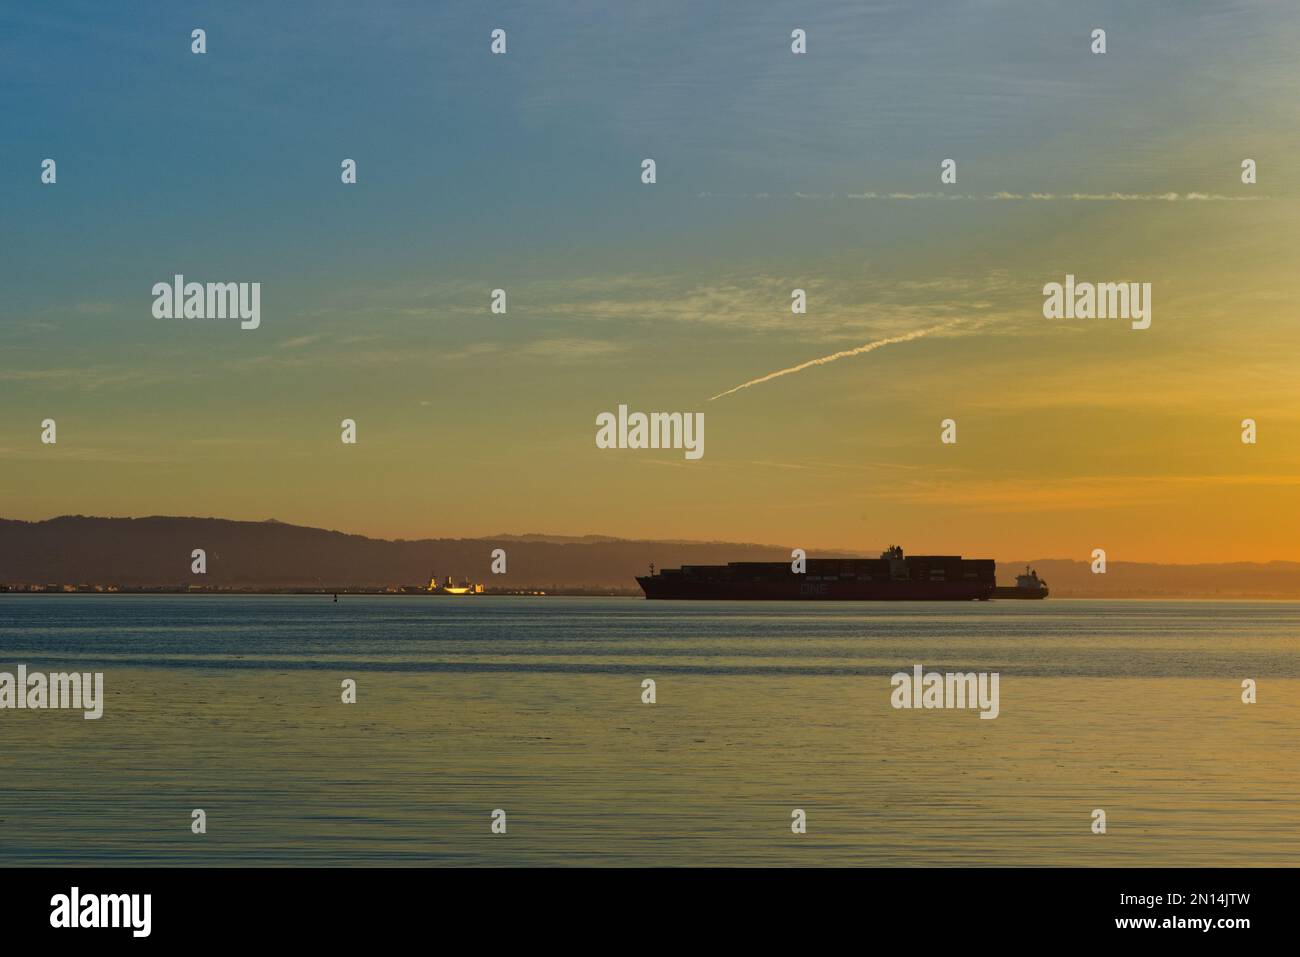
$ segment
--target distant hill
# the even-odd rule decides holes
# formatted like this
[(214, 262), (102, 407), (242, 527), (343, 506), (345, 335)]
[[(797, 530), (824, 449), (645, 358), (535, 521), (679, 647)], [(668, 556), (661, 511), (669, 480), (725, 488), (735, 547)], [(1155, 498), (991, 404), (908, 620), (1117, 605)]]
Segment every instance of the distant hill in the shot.
[[(66, 516), (39, 522), (0, 520), (0, 584), (69, 584), (142, 586), (299, 587), (339, 588), (423, 585), (432, 574), (477, 580), (489, 586), (528, 589), (582, 588), (635, 591), (635, 579), (652, 561), (660, 567), (740, 561), (789, 561), (790, 546), (735, 543), (627, 540), (594, 535), (571, 537), (534, 534), (465, 539), (384, 540), (273, 521), (253, 522), (177, 517), (113, 518)], [(1093, 575), (1086, 561), (1046, 559), (1029, 562), (1050, 585), (1053, 597), (1268, 598), (1300, 599), (1300, 562), (1175, 565), (1111, 562), (1106, 575)], [(998, 582), (1009, 585), (1027, 562), (998, 562)], [(492, 548), (507, 550), (508, 574), (490, 575)], [(208, 575), (190, 575), (191, 551), (206, 549)], [(856, 553), (812, 551), (809, 557), (851, 557)]]
[[(307, 586), (332, 588), (426, 584), (431, 574), (476, 580), (490, 586), (527, 588), (578, 587), (637, 589), (634, 576), (644, 574), (650, 562), (663, 565), (723, 563), (738, 560), (789, 560), (790, 549), (771, 545), (631, 541), (593, 536), (572, 539), (538, 535), (467, 539), (384, 540), (274, 521), (250, 522), (184, 517), (110, 518), (67, 516), (38, 522), (0, 520), (0, 584), (112, 584), (122, 586), (180, 586), (196, 583), (212, 586), (261, 587)], [(498, 546), (507, 549), (507, 575), (491, 575), (491, 551)], [(207, 575), (191, 575), (191, 553), (196, 547), (206, 550)]]
[(1049, 583), (1052, 597), (1106, 598), (1204, 598), (1300, 599), (1300, 562), (1251, 563), (1247, 562), (1183, 565), (1144, 563), (1109, 562), (1106, 574), (1092, 574), (1090, 562), (1052, 559), (1027, 562), (997, 562), (999, 584), (1014, 584), (1014, 576), (1028, 564)]

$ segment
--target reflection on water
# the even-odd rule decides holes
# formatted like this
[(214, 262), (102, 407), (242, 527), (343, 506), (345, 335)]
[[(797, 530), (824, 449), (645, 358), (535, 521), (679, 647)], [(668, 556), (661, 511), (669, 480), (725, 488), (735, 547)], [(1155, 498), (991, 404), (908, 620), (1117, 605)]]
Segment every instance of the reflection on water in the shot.
[[(127, 864), (1100, 865), (1282, 865), (1300, 862), (1300, 605), (1284, 603), (1145, 602), (769, 605), (647, 603), (639, 600), (266, 597), (0, 596), (0, 670), (104, 670), (107, 700), (99, 722), (72, 712), (0, 711), (0, 864)], [(937, 670), (992, 670), (1001, 673), (1001, 715), (990, 722), (973, 711), (894, 711), (888, 675), (918, 663)], [(1241, 679), (1259, 680), (1259, 705), (1240, 703)], [(190, 834), (190, 810), (207, 810), (208, 834)], [(340, 681), (358, 681), (358, 704), (340, 704)], [(641, 679), (656, 678), (658, 704), (641, 704)], [(488, 830), (494, 807), (508, 811), (508, 834)], [(807, 810), (808, 834), (790, 833), (793, 808)], [(1091, 811), (1107, 810), (1108, 834), (1091, 834)]]

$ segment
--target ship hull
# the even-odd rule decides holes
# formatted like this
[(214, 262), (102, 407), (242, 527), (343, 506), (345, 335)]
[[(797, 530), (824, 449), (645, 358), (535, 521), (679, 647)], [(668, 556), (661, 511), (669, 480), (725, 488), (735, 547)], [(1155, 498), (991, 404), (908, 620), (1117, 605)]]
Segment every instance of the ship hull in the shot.
[(785, 562), (735, 562), (724, 565), (687, 565), (636, 578), (647, 599), (758, 601), (967, 601), (991, 599), (996, 584), (995, 563), (987, 559), (963, 559), (959, 556), (903, 556), (901, 549), (892, 549), (879, 559), (805, 559), (801, 567)]
[(637, 577), (647, 599), (668, 600), (802, 601), (811, 600), (834, 601), (960, 601), (987, 600), (992, 596), (993, 586), (978, 582), (854, 582), (801, 582), (795, 579), (788, 582), (673, 582), (650, 576)]
[(1022, 588), (1013, 586), (999, 586), (994, 589), (993, 598), (998, 599), (1037, 600), (1045, 599), (1050, 591), (1045, 587), (1036, 589)]

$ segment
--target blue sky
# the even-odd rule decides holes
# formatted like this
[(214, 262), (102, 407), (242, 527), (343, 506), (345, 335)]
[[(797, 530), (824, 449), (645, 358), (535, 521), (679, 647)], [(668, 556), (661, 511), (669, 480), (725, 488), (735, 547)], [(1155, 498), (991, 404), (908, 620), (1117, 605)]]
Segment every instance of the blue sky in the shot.
[[(845, 547), (865, 533), (826, 516), (847, 508), (870, 524), (898, 512), (897, 502), (860, 504), (844, 471), (867, 467), (934, 468), (909, 409), (924, 423), (993, 389), (1007, 400), (982, 415), (990, 445), (968, 479), (1007, 481), (1016, 417), (1060, 402), (1044, 384), (1073, 382), (1085, 418), (1109, 403), (1098, 383), (1112, 374), (1151, 384), (1145, 407), (1160, 409), (1168, 381), (1210, 383), (1219, 373), (1196, 357), (1241, 343), (1224, 321), (1244, 309), (1285, 337), (1294, 261), (1300, 15), (1284, 3), (566, 3), (8, 4), (0, 12), (0, 392), (13, 415), (0, 428), (9, 516), (167, 511), (295, 520), (381, 534), (544, 530), (786, 540), (812, 521), (816, 540)], [(621, 402), (684, 410), (741, 381), (821, 354), (956, 318), (961, 333), (871, 353), (712, 404), (708, 464), (685, 476), (677, 463), (591, 455), (590, 420)], [(1069, 270), (1155, 279), (1165, 317), (1146, 341), (1041, 327), (1038, 287)], [(152, 320), (148, 289), (178, 272), (197, 280), (262, 281), (264, 325), (256, 332)], [(1160, 465), (1099, 441), (1111, 426), (1091, 418), (1077, 427), (1100, 444), (1014, 466), (1047, 482), (1082, 482), (1089, 468), (1195, 471), (1195, 448), (1164, 449)], [(804, 494), (789, 474), (823, 462), (823, 517), (754, 518), (755, 503)], [(368, 466), (349, 478), (318, 459), (344, 414), (362, 420)], [(1274, 406), (1292, 368), (1250, 346), (1232, 380)], [(55, 471), (31, 448), (31, 423), (56, 412), (67, 429)], [(810, 290), (810, 315), (790, 322), (789, 289)], [(509, 317), (486, 315), (488, 289), (509, 290)], [(1160, 434), (1187, 435), (1204, 411), (1188, 409)], [(459, 507), (427, 509), (428, 475)], [(668, 518), (628, 508), (655, 488)], [(1260, 162), (1258, 187), (1239, 183), (1241, 156)], [(508, 55), (489, 55), (489, 32), (507, 29)], [(339, 184), (342, 158), (358, 160), (359, 184)], [(957, 159), (958, 184), (939, 184), (939, 161)], [(809, 54), (789, 53), (792, 28), (807, 29)], [(658, 184), (639, 183), (641, 158), (657, 159)], [(39, 162), (57, 159), (58, 185), (41, 185)], [(1108, 53), (1089, 52), (1092, 28), (1107, 29)], [(192, 28), (207, 30), (208, 54), (190, 53)], [(746, 500), (734, 502), (735, 475), (753, 477)]]

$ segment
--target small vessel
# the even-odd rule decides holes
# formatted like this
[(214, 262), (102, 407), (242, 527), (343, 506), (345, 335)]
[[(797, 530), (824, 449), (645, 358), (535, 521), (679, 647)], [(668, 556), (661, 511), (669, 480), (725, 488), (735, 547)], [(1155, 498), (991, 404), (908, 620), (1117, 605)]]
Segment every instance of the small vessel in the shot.
[(1049, 589), (1046, 581), (1038, 577), (1035, 570), (1026, 565), (1026, 573), (1016, 576), (1017, 586), (999, 586), (994, 589), (993, 597), (999, 599), (1042, 599), (1048, 597)]
[(471, 583), (468, 579), (464, 579), (460, 585), (454, 584), (452, 577), (448, 576), (445, 582), (440, 584), (436, 575), (431, 576), (427, 589), (427, 593), (434, 594), (451, 595), (482, 594), (484, 590), (483, 584)]

